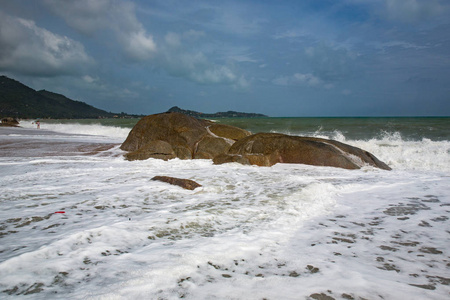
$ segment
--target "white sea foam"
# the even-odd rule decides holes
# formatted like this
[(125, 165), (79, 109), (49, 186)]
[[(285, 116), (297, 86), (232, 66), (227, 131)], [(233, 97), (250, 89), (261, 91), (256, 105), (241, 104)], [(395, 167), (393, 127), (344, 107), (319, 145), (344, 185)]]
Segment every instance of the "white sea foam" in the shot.
[[(130, 132), (130, 128), (124, 128), (113, 126), (107, 126), (99, 124), (88, 124), (70, 123), (66, 124), (58, 123), (49, 123), (41, 122), (40, 126), (40, 130), (57, 132), (59, 133), (75, 135), (82, 135), (94, 137), (94, 136), (101, 137), (106, 137), (113, 140), (115, 143), (116, 141), (123, 142), (126, 138)], [(36, 128), (37, 126), (35, 122), (29, 121), (22, 121), (19, 125), (25, 128)]]
[[(345, 134), (338, 130), (326, 134), (320, 129), (310, 135), (316, 137), (335, 140), (355, 146), (370, 152), (393, 168), (408, 170), (427, 170), (450, 171), (450, 141), (446, 140), (440, 141), (435, 141), (425, 138), (419, 141), (404, 140), (399, 132), (383, 132), (379, 137), (366, 140), (361, 140), (347, 139)], [(124, 141), (128, 135), (131, 129), (97, 124), (91, 124), (87, 125), (75, 123), (66, 124), (50, 123), (45, 123), (41, 125), (42, 130), (52, 131), (66, 134), (77, 135), (82, 139), (89, 140), (89, 136), (92, 141), (106, 139), (116, 143), (120, 143)], [(21, 122), (21, 126), (28, 128), (35, 128), (36, 125), (30, 122)]]
[[(406, 170), (428, 170), (443, 171), (450, 172), (450, 140), (444, 140), (434, 141), (427, 138), (418, 141), (412, 140), (405, 140), (399, 132), (384, 132), (378, 137), (365, 140), (347, 139), (344, 133), (338, 130), (332, 132), (327, 134), (320, 129), (315, 132), (310, 134), (304, 133), (299, 135), (313, 136), (313, 137), (336, 140), (362, 149), (374, 154), (377, 158), (386, 163), (392, 168)], [(287, 131), (286, 134), (292, 134)]]
[[(104, 155), (39, 156), (35, 157), (0, 157), (0, 188), (2, 195), (0, 202), (0, 298), (49, 299), (179, 299), (305, 299), (314, 294), (336, 298), (399, 299), (444, 299), (449, 295), (448, 272), (449, 193), (448, 144), (426, 140), (414, 142), (403, 141), (401, 137), (386, 137), (366, 141), (346, 140), (343, 135), (338, 139), (369, 151), (392, 166), (394, 171), (385, 171), (369, 167), (357, 170), (282, 164), (267, 168), (229, 164), (214, 166), (210, 160), (163, 160), (127, 161), (120, 156), (121, 150), (114, 148)], [(193, 192), (150, 179), (157, 174), (195, 180), (203, 186)], [(93, 132), (112, 142), (124, 137), (120, 131), (107, 135), (101, 126), (80, 125), (81, 129), (96, 128), (87, 139), (91, 141)], [(65, 139), (82, 139), (87, 132), (75, 131)], [(433, 162), (432, 156), (442, 158), (445, 167)], [(56, 129), (69, 133), (63, 124)], [(410, 162), (404, 159), (405, 152), (410, 155)]]
[(425, 138), (419, 141), (409, 141), (402, 138), (401, 134), (397, 132), (391, 133), (385, 133), (379, 138), (367, 140), (347, 140), (342, 133), (336, 132), (333, 137), (328, 137), (360, 148), (370, 152), (393, 168), (407, 170), (423, 170), (450, 171), (450, 141), (446, 140), (440, 141), (435, 141)]

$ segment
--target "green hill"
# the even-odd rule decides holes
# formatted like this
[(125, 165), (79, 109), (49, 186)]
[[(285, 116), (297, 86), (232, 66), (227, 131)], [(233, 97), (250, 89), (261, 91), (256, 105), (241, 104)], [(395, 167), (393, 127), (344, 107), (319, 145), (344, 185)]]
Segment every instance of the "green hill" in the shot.
[(197, 118), (234, 118), (232, 117), (248, 118), (267, 117), (266, 115), (257, 113), (250, 113), (231, 111), (224, 112), (210, 113), (203, 113), (190, 110), (185, 110), (180, 108), (176, 106), (174, 106), (167, 111), (170, 112), (177, 112), (181, 113)]
[(37, 91), (17, 81), (4, 76), (0, 76), (0, 117), (31, 118), (99, 118), (113, 117), (114, 114), (94, 107), (83, 102), (72, 100), (62, 95), (50, 92), (45, 90)]

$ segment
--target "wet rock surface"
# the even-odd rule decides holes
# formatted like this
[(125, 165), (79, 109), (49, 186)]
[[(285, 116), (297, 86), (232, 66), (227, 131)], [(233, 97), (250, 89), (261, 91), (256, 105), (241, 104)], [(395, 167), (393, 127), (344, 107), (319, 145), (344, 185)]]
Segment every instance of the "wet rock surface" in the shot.
[(186, 179), (177, 178), (165, 176), (156, 176), (151, 179), (151, 180), (155, 181), (159, 181), (171, 184), (172, 185), (176, 185), (181, 187), (185, 189), (192, 190), (196, 189), (197, 187), (201, 187), (201, 185), (196, 182), (192, 180)]
[(121, 146), (121, 150), (130, 151), (124, 156), (129, 160), (144, 160), (150, 158), (154, 158), (167, 160), (175, 158), (186, 159), (210, 159), (220, 154), (227, 152), (229, 148), (236, 140), (245, 136), (250, 135), (250, 132), (233, 126), (217, 124), (207, 120), (198, 119), (179, 113), (174, 112), (151, 115), (143, 118), (134, 126), (126, 140)]
[(232, 162), (262, 166), (271, 166), (278, 163), (294, 163), (321, 166), (328, 166), (349, 169), (358, 169), (366, 165), (370, 165), (385, 170), (390, 170), (389, 166), (379, 160), (369, 152), (337, 141), (310, 137), (303, 137), (274, 133), (264, 133), (252, 134), (245, 130), (229, 125), (217, 124), (207, 120), (199, 119), (179, 113), (174, 112), (152, 115), (142, 118), (134, 127), (121, 147), (121, 149), (129, 152), (124, 156), (129, 160), (142, 160), (153, 158), (167, 160), (175, 158), (186, 159), (213, 159), (215, 165)]
[(10, 117), (3, 117), (0, 122), (0, 126), (5, 127), (19, 127), (19, 122), (16, 118)]
[[(346, 144), (331, 140), (309, 137), (289, 136), (289, 135), (274, 133), (259, 133), (244, 138), (233, 144), (228, 152), (231, 155), (238, 155), (248, 160), (251, 165), (267, 166), (271, 166), (277, 163), (296, 163), (320, 166), (327, 166), (338, 167), (348, 169), (358, 169), (366, 164), (386, 170), (391, 170), (386, 164), (378, 160), (375, 156), (368, 152), (363, 150)], [(216, 165), (222, 162), (218, 160), (215, 160)]]

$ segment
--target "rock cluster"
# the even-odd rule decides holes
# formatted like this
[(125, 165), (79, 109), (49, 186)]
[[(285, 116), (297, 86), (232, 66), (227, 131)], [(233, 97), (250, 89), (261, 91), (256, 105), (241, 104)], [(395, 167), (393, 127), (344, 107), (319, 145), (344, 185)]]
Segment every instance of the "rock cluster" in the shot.
[(252, 134), (245, 130), (232, 126), (214, 123), (207, 120), (197, 119), (181, 113), (172, 112), (147, 116), (141, 119), (134, 127), (121, 147), (122, 150), (129, 151), (125, 156), (128, 160), (142, 160), (150, 158), (155, 158), (167, 160), (175, 158), (186, 159), (213, 159), (215, 164), (234, 162), (262, 166), (271, 166), (277, 163), (295, 163), (322, 166), (338, 167), (348, 169), (358, 169), (367, 164), (381, 169), (390, 170), (389, 166), (379, 160), (369, 152), (337, 141), (310, 137), (291, 136), (277, 133), (264, 133)]
[(214, 158), (214, 163), (218, 164), (233, 161), (261, 166), (271, 166), (277, 163), (295, 163), (322, 166), (326, 166), (339, 167), (347, 169), (358, 169), (367, 164), (381, 169), (390, 170), (390, 168), (370, 153), (361, 149), (336, 141), (310, 137), (291, 136), (283, 134), (273, 133), (258, 133), (242, 139), (233, 144), (227, 154), (223, 154)]
[(10, 117), (5, 117), (1, 119), (0, 127), (1, 126), (18, 127), (19, 123), (19, 122), (16, 118)]
[(245, 130), (232, 126), (220, 124), (216, 124), (207, 120), (197, 119), (181, 113), (163, 113), (144, 117), (133, 128), (125, 141), (121, 146), (121, 149), (130, 152), (125, 155), (128, 160), (142, 160), (150, 158), (155, 158), (167, 160), (175, 158), (186, 159), (211, 159), (220, 154), (227, 153), (232, 144), (236, 141), (252, 134)]

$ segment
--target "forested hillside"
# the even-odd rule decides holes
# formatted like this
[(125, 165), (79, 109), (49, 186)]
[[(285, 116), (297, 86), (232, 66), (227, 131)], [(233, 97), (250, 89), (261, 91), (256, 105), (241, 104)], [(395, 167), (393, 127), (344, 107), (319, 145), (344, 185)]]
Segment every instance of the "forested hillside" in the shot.
[(4, 76), (0, 76), (0, 117), (31, 118), (88, 118), (113, 117), (114, 114), (94, 107), (83, 102), (72, 100), (62, 95), (44, 90), (37, 91), (17, 81)]

